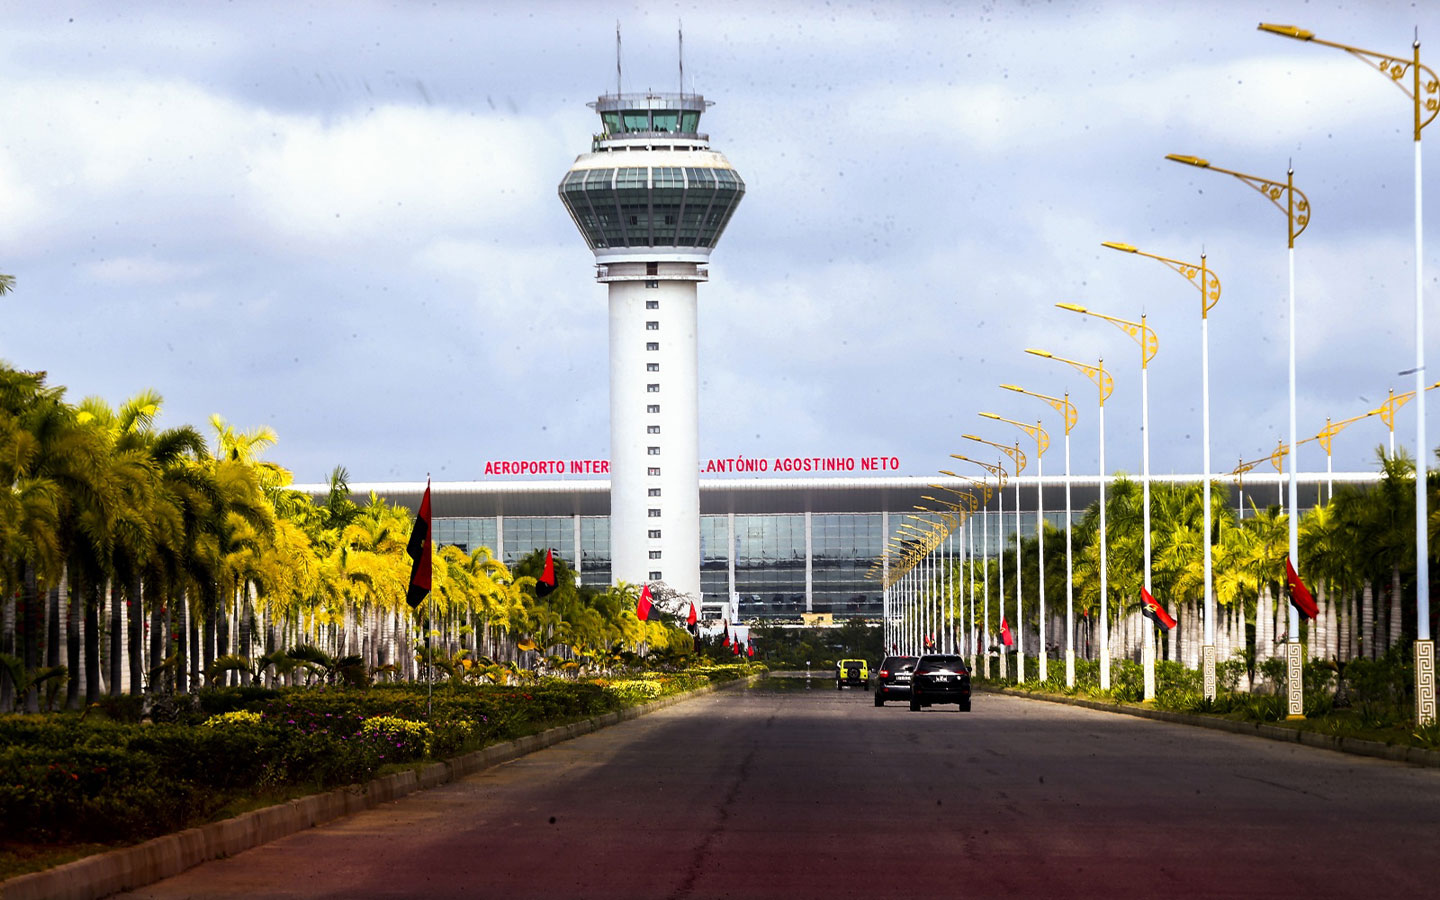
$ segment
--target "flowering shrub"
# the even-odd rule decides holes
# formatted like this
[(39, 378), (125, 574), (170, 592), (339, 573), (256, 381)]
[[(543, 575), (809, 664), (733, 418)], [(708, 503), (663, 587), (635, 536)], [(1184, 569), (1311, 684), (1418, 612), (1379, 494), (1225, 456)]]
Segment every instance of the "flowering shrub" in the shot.
[(366, 720), (360, 730), (360, 735), (379, 744), (381, 751), (380, 758), (392, 761), (422, 757), (429, 752), (433, 739), (433, 729), (424, 723), (392, 716), (378, 716)]
[(645, 702), (659, 698), (662, 694), (661, 685), (654, 681), (642, 680), (620, 680), (608, 683), (604, 687), (607, 692), (618, 698), (627, 705)]
[(220, 727), (230, 725), (259, 725), (262, 721), (262, 715), (257, 712), (238, 710), (213, 716), (201, 723), (205, 727)]

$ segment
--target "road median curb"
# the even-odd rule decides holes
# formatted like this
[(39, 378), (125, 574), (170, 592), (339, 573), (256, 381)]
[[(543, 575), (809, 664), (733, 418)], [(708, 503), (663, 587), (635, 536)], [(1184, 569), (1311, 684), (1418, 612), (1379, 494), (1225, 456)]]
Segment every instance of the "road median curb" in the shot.
[(1261, 723), (1249, 722), (1163, 710), (1113, 704), (1080, 698), (977, 685), (977, 690), (1042, 701), (1081, 707), (1099, 711), (1224, 731), (1352, 754), (1440, 769), (1440, 751), (1326, 734)]
[(0, 900), (93, 900), (161, 881), (205, 862), (231, 856), (260, 845), (401, 798), (420, 790), (439, 786), (585, 734), (638, 717), (711, 692), (752, 684), (769, 673), (763, 673), (720, 684), (715, 684), (548, 729), (411, 770), (380, 777), (369, 782), (299, 798), (211, 823), (0, 882)]

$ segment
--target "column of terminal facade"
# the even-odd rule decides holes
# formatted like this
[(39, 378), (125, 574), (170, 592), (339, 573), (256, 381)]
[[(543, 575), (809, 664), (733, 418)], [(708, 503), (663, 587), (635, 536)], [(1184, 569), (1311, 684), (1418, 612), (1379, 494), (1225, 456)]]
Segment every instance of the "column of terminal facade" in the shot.
[(644, 93), (607, 95), (590, 104), (601, 117), (602, 130), (593, 137), (591, 152), (580, 156), (560, 184), (560, 196), (595, 256), (597, 281), (607, 285), (609, 309), (611, 532), (612, 581), (661, 583), (699, 603), (701, 597), (699, 511), (697, 286), (708, 279), (708, 257), (744, 192), (743, 180), (698, 130), (699, 117), (709, 104), (698, 95)]

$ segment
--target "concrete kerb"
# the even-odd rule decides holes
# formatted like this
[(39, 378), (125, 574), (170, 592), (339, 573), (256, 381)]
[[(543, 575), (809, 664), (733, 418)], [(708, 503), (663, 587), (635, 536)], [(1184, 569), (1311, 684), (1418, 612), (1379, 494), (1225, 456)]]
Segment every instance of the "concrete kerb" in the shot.
[(976, 685), (979, 690), (1030, 699), (1082, 707), (1100, 711), (1205, 728), (1293, 743), (1355, 755), (1360, 755), (1426, 767), (1440, 768), (1440, 751), (1325, 734), (1274, 725), (1130, 706), (1125, 706), (1079, 698), (1036, 693), (1008, 688)]
[(418, 771), (400, 772), (357, 785), (305, 797), (75, 861), (42, 872), (30, 873), (0, 882), (0, 899), (14, 900), (93, 900), (160, 881), (207, 861), (231, 856), (259, 845), (400, 798), (419, 790), (435, 787), (605, 727), (623, 722), (707, 693), (750, 684), (765, 677), (764, 673), (731, 682), (705, 687), (571, 723), (424, 766)]

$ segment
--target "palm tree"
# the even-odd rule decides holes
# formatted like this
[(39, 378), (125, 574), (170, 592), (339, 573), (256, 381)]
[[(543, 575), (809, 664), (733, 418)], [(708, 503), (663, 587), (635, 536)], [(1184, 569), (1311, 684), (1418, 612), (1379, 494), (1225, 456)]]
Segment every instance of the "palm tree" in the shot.
[[(40, 585), (57, 583), (61, 569), (60, 518), (62, 497), (56, 481), (41, 472), (38, 456), (42, 448), (35, 435), (26, 429), (21, 418), (27, 406), (44, 394), (43, 376), (18, 372), (0, 365), (0, 596), (7, 599), (18, 592), (21, 598), (20, 615), (24, 627), (23, 648), (20, 660), (27, 672), (39, 669)], [(23, 700), (28, 711), (38, 710), (38, 693), (31, 690)], [(7, 683), (3, 689), (8, 693), (13, 687)], [(0, 697), (0, 709), (7, 705)]]

